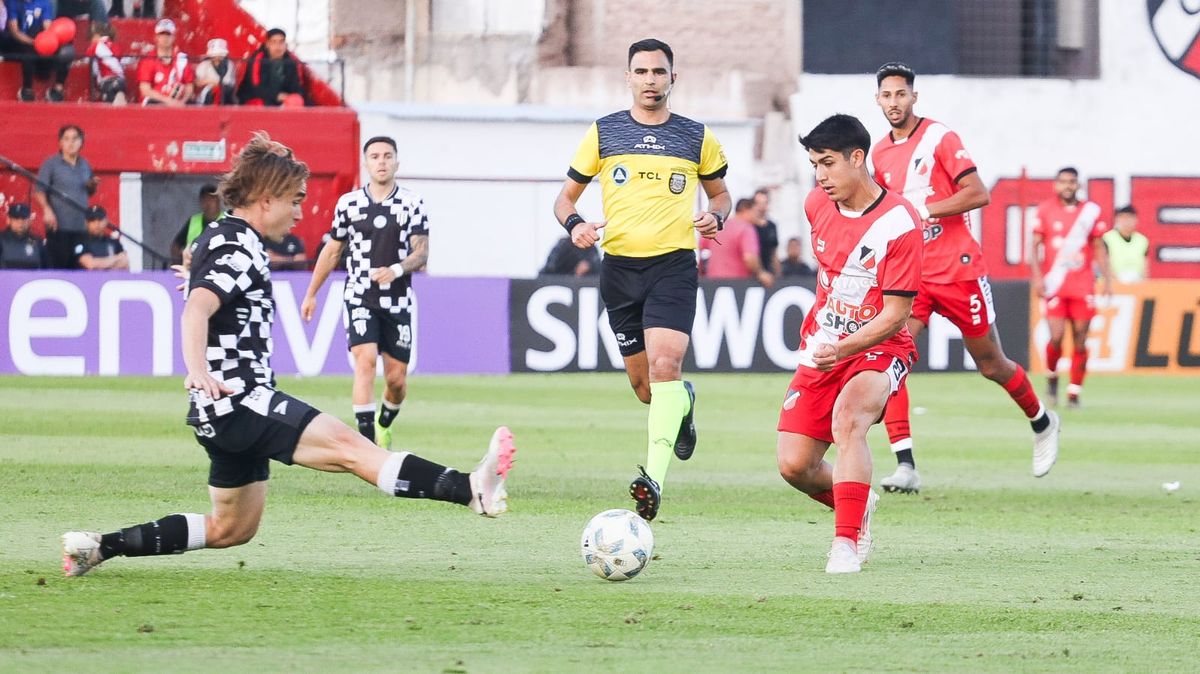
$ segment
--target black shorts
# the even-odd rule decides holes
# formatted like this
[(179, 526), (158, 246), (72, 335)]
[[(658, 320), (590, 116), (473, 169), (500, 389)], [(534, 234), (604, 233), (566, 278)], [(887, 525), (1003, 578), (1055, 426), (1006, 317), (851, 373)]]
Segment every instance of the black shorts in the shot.
[(609, 324), (616, 337), (622, 357), (632, 356), (645, 350), (644, 333), (645, 328), (666, 328), (690, 334), (695, 316), (698, 281), (698, 271), (694, 251), (681, 249), (655, 257), (639, 258), (605, 255), (601, 264), (600, 292), (608, 313)]
[(220, 488), (234, 488), (268, 479), (270, 458), (289, 466), (293, 463), (292, 456), (306, 426), (321, 412), (306, 403), (289, 395), (260, 386), (236, 403), (234, 411), (193, 427), (198, 442), (205, 448), (211, 461), (208, 485)]
[(380, 352), (406, 364), (410, 361), (413, 338), (410, 312), (406, 310), (398, 313), (346, 304), (343, 315), (349, 349), (364, 344), (376, 344)]

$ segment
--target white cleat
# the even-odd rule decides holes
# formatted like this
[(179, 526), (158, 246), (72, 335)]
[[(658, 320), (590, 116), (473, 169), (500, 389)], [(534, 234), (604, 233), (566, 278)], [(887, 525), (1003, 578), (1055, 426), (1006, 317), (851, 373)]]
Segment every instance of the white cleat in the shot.
[(898, 492), (903, 493), (919, 493), (921, 486), (921, 479), (915, 467), (906, 463), (900, 463), (893, 475), (881, 479), (880, 486), (888, 493)]
[(860, 529), (859, 537), (857, 543), (857, 557), (861, 565), (867, 562), (873, 546), (873, 539), (870, 527), (872, 516), (877, 508), (880, 497), (874, 489), (870, 490)]
[(855, 548), (847, 539), (835, 538), (828, 554), (828, 560), (825, 571), (830, 574), (856, 573), (861, 571), (862, 566)]
[(513, 435), (507, 427), (501, 426), (494, 432), (487, 453), (469, 476), (473, 496), (469, 506), (475, 513), (488, 517), (497, 517), (507, 511), (507, 494), (505, 483), (507, 474), (511, 470), (516, 449), (513, 440)]
[(62, 536), (63, 558), (63, 568), (66, 576), (71, 577), (83, 575), (103, 562), (100, 551), (101, 534), (93, 532), (67, 532)]
[(1058, 454), (1059, 437), (1061, 428), (1060, 418), (1055, 411), (1047, 411), (1050, 422), (1046, 429), (1035, 434), (1032, 461), (1032, 472), (1035, 477), (1043, 477), (1049, 472), (1057, 460)]

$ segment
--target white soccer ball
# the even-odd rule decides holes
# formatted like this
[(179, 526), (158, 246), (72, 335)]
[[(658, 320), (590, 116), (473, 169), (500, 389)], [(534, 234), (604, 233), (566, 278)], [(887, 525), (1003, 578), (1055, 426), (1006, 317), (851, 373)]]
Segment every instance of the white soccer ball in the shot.
[(584, 529), (581, 541), (581, 551), (585, 564), (599, 577), (612, 581), (623, 581), (634, 577), (644, 569), (652, 557), (654, 544), (653, 535), (647, 522), (631, 511), (620, 509), (611, 509), (603, 512), (592, 518)]

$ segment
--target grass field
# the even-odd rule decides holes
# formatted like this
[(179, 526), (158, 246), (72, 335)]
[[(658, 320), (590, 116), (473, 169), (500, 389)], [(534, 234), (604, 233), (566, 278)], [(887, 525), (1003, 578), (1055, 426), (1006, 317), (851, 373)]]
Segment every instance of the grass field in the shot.
[[(974, 375), (917, 375), (912, 380), (918, 460), (926, 486), (919, 496), (885, 495), (875, 521), (876, 553), (862, 574), (832, 578), (823, 573), (833, 515), (783, 484), (774, 465), (775, 421), (787, 376), (696, 376), (700, 445), (691, 463), (674, 463), (655, 533), (657, 559), (634, 581), (610, 584), (591, 575), (578, 556), (579, 531), (593, 513), (622, 506), (634, 465), (644, 459), (644, 416), (620, 375), (573, 375), (414, 379), (398, 428), (403, 447), (460, 467), (473, 467), (495, 425), (511, 425), (521, 452), (510, 480), (510, 514), (488, 521), (455, 506), (388, 498), (354, 479), (275, 465), (263, 529), (246, 547), (167, 557), (113, 560), (86, 578), (61, 577), (58, 535), (69, 528), (111, 530), (177, 512), (206, 512), (206, 458), (181, 422), (186, 405), (179, 379), (0, 379), (0, 671), (412, 671), (416, 672), (561, 671), (1196, 671), (1200, 638), (1200, 460), (1196, 428), (1200, 380), (1095, 376), (1088, 382), (1084, 410), (1065, 413), (1062, 454), (1050, 476), (1036, 481), (1030, 473), (1030, 430), (1001, 390)], [(281, 380), (281, 388), (349, 419), (348, 379)], [(894, 467), (881, 430), (872, 433), (878, 476)], [(1160, 485), (1177, 479), (1182, 489), (1168, 496)]]

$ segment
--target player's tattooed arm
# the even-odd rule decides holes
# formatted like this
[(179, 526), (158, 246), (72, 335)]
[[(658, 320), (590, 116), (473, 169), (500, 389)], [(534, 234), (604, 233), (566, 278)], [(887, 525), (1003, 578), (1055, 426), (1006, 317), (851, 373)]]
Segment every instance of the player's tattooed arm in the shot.
[(410, 251), (401, 264), (406, 274), (411, 274), (424, 268), (428, 261), (428, 235), (414, 235), (410, 239)]

